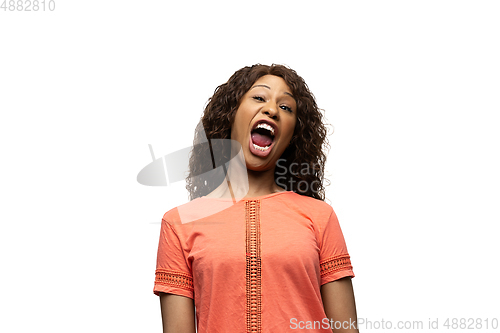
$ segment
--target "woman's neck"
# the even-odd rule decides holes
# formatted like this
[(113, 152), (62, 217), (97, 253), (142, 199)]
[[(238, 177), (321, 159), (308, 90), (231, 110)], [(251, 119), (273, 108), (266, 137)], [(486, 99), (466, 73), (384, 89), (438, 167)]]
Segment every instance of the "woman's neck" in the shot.
[(207, 197), (224, 198), (231, 198), (237, 200), (245, 198), (257, 197), (278, 192), (282, 192), (286, 190), (276, 185), (274, 178), (274, 168), (269, 170), (259, 171), (249, 170), (245, 168), (239, 168), (230, 168), (227, 173), (225, 179), (215, 190), (210, 193)]

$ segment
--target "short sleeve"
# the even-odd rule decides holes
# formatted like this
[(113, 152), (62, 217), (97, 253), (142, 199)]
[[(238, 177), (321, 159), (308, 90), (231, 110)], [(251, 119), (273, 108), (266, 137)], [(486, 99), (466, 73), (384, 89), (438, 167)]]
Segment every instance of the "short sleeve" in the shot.
[(158, 296), (160, 292), (169, 293), (188, 297), (194, 299), (194, 290), (192, 274), (191, 270), (188, 265), (182, 243), (174, 229), (165, 219), (162, 219), (158, 249), (156, 271), (155, 270), (154, 294)]
[(337, 280), (344, 277), (354, 277), (353, 271), (350, 258), (342, 231), (340, 227), (339, 222), (335, 213), (332, 208), (331, 213), (326, 223), (321, 225), (324, 227), (320, 229), (320, 267), (321, 285)]

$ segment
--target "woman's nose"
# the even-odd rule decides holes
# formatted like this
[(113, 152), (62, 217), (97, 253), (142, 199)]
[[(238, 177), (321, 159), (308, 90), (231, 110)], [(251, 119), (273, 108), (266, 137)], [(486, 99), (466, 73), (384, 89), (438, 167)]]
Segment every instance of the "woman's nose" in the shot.
[(270, 102), (268, 103), (267, 103), (263, 109), (263, 112), (269, 116), (274, 119), (278, 119), (279, 115), (278, 109), (275, 104), (274, 104)]

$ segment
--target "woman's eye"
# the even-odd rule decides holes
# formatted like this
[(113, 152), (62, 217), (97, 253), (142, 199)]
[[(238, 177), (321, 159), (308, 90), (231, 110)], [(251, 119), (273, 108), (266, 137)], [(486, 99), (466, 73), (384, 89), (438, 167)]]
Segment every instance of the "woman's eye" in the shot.
[(264, 102), (265, 100), (263, 97), (259, 96), (254, 96), (253, 98), (256, 100)]
[(290, 112), (293, 112), (293, 110), (289, 107), (285, 105), (282, 105), (281, 108)]

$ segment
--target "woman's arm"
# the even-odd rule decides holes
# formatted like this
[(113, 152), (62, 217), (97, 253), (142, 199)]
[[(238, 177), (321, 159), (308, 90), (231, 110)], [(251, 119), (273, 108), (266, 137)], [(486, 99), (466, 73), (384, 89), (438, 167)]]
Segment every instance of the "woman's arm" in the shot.
[[(356, 308), (353, 289), (350, 276), (324, 284), (321, 288), (321, 291), (325, 312), (328, 318), (331, 320), (333, 331), (343, 333), (358, 333), (358, 326)], [(335, 327), (340, 327), (340, 329), (336, 329)]]
[(163, 333), (195, 333), (196, 331), (195, 325), (194, 302), (192, 298), (173, 294), (161, 293), (160, 294), (160, 301), (163, 329)]

